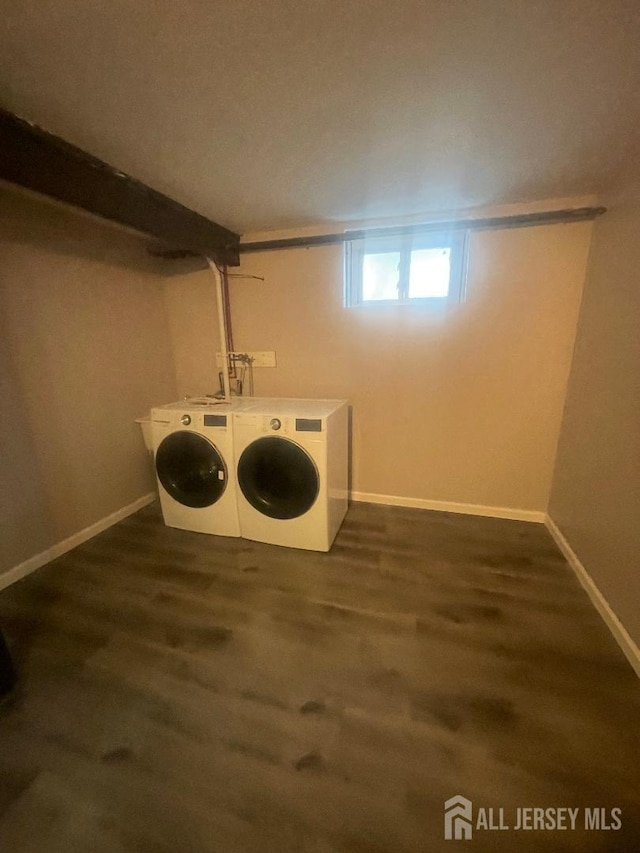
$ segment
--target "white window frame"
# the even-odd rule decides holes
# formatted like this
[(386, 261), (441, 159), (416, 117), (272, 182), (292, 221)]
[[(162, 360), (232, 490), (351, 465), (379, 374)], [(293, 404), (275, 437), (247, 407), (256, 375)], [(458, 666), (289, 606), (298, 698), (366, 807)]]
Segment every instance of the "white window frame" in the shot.
[[(461, 302), (465, 297), (464, 274), (466, 263), (467, 232), (463, 230), (415, 233), (405, 233), (389, 236), (372, 235), (344, 241), (344, 298), (346, 307), (404, 305), (440, 308)], [(432, 248), (450, 248), (450, 277), (448, 294), (444, 297), (408, 297), (410, 258), (412, 251)], [(387, 252), (399, 252), (400, 256), (398, 290), (398, 298), (382, 300), (364, 300), (362, 293), (362, 282), (363, 260), (366, 254), (386, 253)]]

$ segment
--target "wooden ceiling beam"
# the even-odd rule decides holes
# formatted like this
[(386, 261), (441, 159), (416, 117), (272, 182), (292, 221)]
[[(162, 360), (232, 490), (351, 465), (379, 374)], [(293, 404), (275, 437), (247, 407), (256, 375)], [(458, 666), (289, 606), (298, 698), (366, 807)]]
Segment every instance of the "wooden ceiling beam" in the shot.
[(59, 201), (163, 241), (170, 249), (185, 250), (209, 257), (219, 263), (235, 267), (239, 262), (239, 235), (210, 220), (46, 131), (0, 108), (0, 179)]

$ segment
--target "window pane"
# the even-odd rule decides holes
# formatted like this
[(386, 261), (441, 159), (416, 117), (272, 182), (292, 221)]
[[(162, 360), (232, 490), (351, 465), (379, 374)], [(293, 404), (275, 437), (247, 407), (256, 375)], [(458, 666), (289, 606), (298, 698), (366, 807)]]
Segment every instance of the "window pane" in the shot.
[(398, 284), (400, 256), (399, 252), (365, 254), (363, 258), (362, 291), (362, 301), (398, 299)]
[(431, 248), (425, 249), (413, 250), (411, 254), (409, 289), (409, 298), (447, 297), (449, 291), (450, 271), (450, 248)]

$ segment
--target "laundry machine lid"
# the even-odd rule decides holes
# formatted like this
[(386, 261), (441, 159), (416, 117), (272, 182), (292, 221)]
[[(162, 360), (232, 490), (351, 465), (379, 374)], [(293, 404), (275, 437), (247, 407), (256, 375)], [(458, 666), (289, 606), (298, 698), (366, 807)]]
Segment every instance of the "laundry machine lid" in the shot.
[(241, 454), (238, 464), (238, 483), (245, 498), (259, 513), (275, 519), (292, 519), (301, 516), (311, 508), (317, 499), (320, 484), (318, 470), (311, 456), (298, 444), (288, 438), (268, 436), (256, 439)]
[(223, 496), (227, 482), (227, 470), (223, 459), (216, 447), (204, 436), (188, 431), (176, 431), (165, 437), (158, 447), (155, 460), (157, 475), (163, 487), (174, 500), (188, 507), (201, 508), (213, 505)]

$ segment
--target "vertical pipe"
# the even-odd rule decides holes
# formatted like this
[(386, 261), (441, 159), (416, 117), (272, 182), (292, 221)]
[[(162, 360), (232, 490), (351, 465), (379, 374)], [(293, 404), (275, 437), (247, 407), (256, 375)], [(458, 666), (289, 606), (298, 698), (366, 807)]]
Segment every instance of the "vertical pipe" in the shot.
[(225, 264), (221, 272), (223, 288), (223, 297), (225, 312), (225, 319), (228, 339), (227, 342), (229, 351), (233, 352), (234, 350), (233, 335), (231, 317), (231, 312), (229, 288), (229, 283), (227, 266)]
[[(226, 263), (222, 268), (218, 268), (222, 279), (222, 293), (224, 309), (225, 325), (227, 336), (227, 350), (233, 354), (234, 349), (229, 292), (229, 283)], [(237, 365), (234, 359), (230, 359), (229, 366), (229, 373), (231, 379), (238, 379)]]
[(222, 277), (219, 270), (214, 262), (210, 258), (206, 258), (207, 262), (216, 280), (216, 294), (220, 341), (222, 361), (222, 370), (224, 393), (224, 399), (229, 402), (231, 398), (229, 370), (229, 357), (227, 342), (228, 337), (224, 307), (222, 287)]

